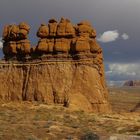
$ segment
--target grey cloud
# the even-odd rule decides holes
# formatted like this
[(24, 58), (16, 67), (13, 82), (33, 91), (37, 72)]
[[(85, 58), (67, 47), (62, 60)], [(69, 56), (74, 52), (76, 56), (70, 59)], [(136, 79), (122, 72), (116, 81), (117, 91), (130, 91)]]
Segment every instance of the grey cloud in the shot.
[[(108, 30), (110, 31), (106, 31), (98, 36), (97, 39), (99, 41), (105, 43), (116, 41), (120, 36), (120, 34), (118, 30)], [(125, 33), (124, 32), (121, 36), (121, 39), (126, 40), (130, 39), (129, 38), (129, 35)]]
[(108, 64), (108, 70), (106, 72), (106, 76), (108, 80), (109, 78), (109, 81), (118, 81), (133, 80), (140, 79), (140, 73), (139, 68), (140, 70), (140, 64), (138, 63), (112, 63)]
[(125, 81), (107, 81), (107, 85), (110, 86), (122, 86)]
[(4, 48), (3, 47), (3, 43), (4, 42), (0, 41), (0, 49)]
[(122, 39), (126, 40), (129, 39), (129, 35), (125, 33), (124, 33), (121, 35)]

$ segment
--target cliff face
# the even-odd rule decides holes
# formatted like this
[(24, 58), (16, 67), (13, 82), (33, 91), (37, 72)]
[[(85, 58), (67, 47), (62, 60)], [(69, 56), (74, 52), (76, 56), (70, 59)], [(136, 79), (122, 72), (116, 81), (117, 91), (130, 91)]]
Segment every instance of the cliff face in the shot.
[(4, 100), (23, 101), (21, 100), (32, 101), (39, 101), (44, 102), (50, 104), (63, 104), (64, 106), (68, 106), (75, 109), (81, 109), (87, 111), (101, 112), (105, 112), (109, 110), (109, 106), (107, 98), (107, 92), (104, 81), (102, 80), (98, 70), (98, 66), (94, 64), (92, 60), (88, 59), (89, 60), (83, 60), (77, 61), (69, 60), (65, 61), (61, 60), (46, 61), (42, 62), (43, 61), (32, 63), (27, 63), (21, 64), (16, 62), (0, 64), (0, 92), (0, 98)]

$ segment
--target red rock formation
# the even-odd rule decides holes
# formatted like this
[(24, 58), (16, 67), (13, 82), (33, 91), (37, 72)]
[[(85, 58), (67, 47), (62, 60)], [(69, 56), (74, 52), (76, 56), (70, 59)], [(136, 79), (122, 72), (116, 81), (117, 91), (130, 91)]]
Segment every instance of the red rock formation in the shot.
[[(11, 65), (8, 61), (0, 64), (0, 68), (3, 68), (3, 71), (0, 71), (0, 99), (5, 100), (14, 100), (39, 101), (44, 102), (48, 104), (61, 104), (77, 110), (82, 110), (96, 112), (106, 112), (110, 111), (110, 106), (108, 100), (108, 93), (105, 81), (103, 59), (102, 50), (99, 45), (96, 41), (96, 31), (92, 27), (89, 22), (84, 21), (78, 24), (74, 27), (68, 19), (61, 18), (59, 23), (54, 19), (49, 20), (49, 24), (41, 24), (38, 30), (37, 35), (39, 39), (37, 46), (30, 49), (30, 43), (27, 39), (30, 27), (24, 23), (20, 24), (20, 26), (5, 26), (3, 34), (4, 46), (3, 51), (6, 57), (11, 56), (24, 56), (32, 52), (31, 56), (29, 60), (23, 63), (16, 61), (10, 61), (15, 65)], [(34, 55), (32, 58), (32, 53)], [(40, 55), (45, 54), (42, 56)]]
[(57, 36), (60, 37), (67, 37), (65, 36), (69, 37), (70, 35), (70, 37), (75, 35), (75, 30), (73, 26), (70, 21), (70, 20), (62, 18), (61, 18), (60, 22), (57, 27)]
[(55, 42), (54, 38), (49, 38), (51, 39), (47, 39), (48, 49), (48, 53), (53, 53), (54, 49), (54, 42), (55, 44), (54, 40)]
[(65, 53), (69, 52), (70, 48), (70, 42), (72, 41), (66, 38), (57, 38), (59, 39), (55, 39), (54, 51), (58, 53), (61, 53), (59, 52), (64, 53)]
[(90, 48), (90, 52), (96, 54), (99, 52), (100, 52), (101, 49), (99, 45), (95, 39), (91, 39), (89, 40)]
[(87, 21), (83, 21), (77, 24), (78, 28), (77, 26), (78, 34), (79, 36), (90, 37), (96, 37), (96, 31), (92, 28), (91, 24)]
[(90, 48), (89, 39), (86, 38), (82, 36), (81, 36), (77, 38), (75, 44), (75, 51), (78, 52), (90, 52)]
[(4, 28), (3, 33), (3, 37), (2, 35), (4, 42), (3, 52), (4, 54), (6, 59), (9, 58), (14, 57), (20, 54), (22, 54), (22, 56), (28, 55), (30, 52), (30, 42), (31, 41), (27, 40), (27, 36), (29, 32), (30, 28), (30, 27), (27, 23), (23, 22), (22, 22), (18, 25), (6, 25)]
[(37, 33), (37, 37), (42, 38), (47, 38), (49, 34), (49, 29), (47, 25), (45, 24), (41, 24), (41, 25), (38, 30)]
[(49, 22), (48, 26), (49, 28), (49, 36), (51, 37), (55, 37), (56, 36), (57, 26), (58, 24), (56, 20), (54, 19), (50, 19)]
[(8, 40), (9, 28), (8, 30), (9, 26), (7, 25), (5, 25), (3, 29), (3, 35), (2, 33), (3, 40), (7, 41)]
[(16, 46), (16, 42), (14, 41), (10, 41), (5, 43), (4, 44), (3, 50), (4, 54), (9, 55), (11, 56), (12, 54), (12, 56), (17, 54)]
[(43, 53), (48, 53), (49, 50), (48, 45), (47, 39), (40, 39), (36, 48), (36, 52)]
[(20, 49), (21, 53), (25, 55), (30, 53), (30, 41), (26, 39), (27, 40), (21, 40), (20, 42), (20, 46), (21, 44)]
[(20, 40), (27, 39), (27, 36), (29, 32), (30, 28), (30, 26), (26, 23), (25, 22), (21, 22), (19, 25), (19, 29), (18, 36)]
[[(5, 26), (4, 27), (2, 37), (2, 38), (4, 41), (4, 46), (3, 51), (5, 55), (5, 53), (8, 54), (10, 50), (13, 50), (15, 49), (15, 45), (12, 45), (14, 40), (15, 42), (18, 36), (19, 28), (17, 25), (7, 25)], [(9, 53), (12, 54), (12, 52)], [(13, 49), (12, 48), (13, 46)]]

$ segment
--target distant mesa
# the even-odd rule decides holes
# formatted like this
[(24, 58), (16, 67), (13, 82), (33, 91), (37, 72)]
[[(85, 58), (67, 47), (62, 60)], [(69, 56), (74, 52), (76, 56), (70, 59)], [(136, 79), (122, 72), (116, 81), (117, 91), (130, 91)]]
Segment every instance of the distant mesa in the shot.
[(134, 87), (140, 86), (140, 80), (127, 80), (129, 81), (125, 81), (123, 85), (123, 86)]

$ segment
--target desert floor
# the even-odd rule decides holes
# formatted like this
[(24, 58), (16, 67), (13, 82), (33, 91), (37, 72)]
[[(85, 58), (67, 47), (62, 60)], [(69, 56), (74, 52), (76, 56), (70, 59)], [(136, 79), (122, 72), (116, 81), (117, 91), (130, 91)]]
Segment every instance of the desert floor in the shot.
[[(129, 135), (140, 136), (140, 88), (130, 88), (122, 87), (117, 88), (113, 87), (108, 89), (110, 94), (109, 99), (112, 106), (113, 113), (109, 114), (100, 114), (86, 113), (82, 111), (73, 111), (68, 109), (61, 106), (49, 106), (45, 104), (39, 103), (33, 102), (35, 103), (25, 102), (20, 103), (18, 102), (11, 102), (7, 103), (0, 101), (0, 140), (81, 140), (97, 140), (99, 135), (100, 140), (118, 140), (111, 136), (114, 135)], [(140, 139), (137, 136), (136, 140)], [(120, 138), (123, 140), (124, 138)]]

